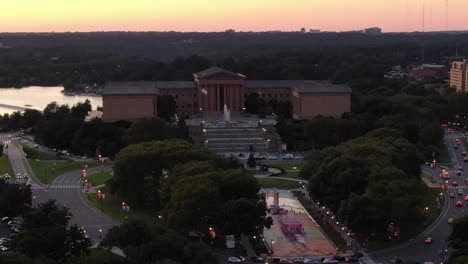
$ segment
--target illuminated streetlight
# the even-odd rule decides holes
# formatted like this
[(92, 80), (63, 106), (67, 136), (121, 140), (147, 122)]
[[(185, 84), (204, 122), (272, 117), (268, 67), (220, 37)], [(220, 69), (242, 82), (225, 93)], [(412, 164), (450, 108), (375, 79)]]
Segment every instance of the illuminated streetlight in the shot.
[(99, 240), (101, 245), (102, 239), (102, 232), (103, 232), (102, 228), (99, 228)]

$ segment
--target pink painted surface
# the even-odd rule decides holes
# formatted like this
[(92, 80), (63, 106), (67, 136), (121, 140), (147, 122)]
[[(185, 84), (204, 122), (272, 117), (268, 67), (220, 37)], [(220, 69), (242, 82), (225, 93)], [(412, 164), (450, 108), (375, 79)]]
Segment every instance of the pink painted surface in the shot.
[[(273, 256), (287, 257), (298, 256), (306, 256), (329, 255), (336, 254), (337, 250), (321, 231), (316, 223), (308, 214), (302, 206), (288, 191), (278, 190), (279, 194), (279, 201), (280, 205), (287, 210), (287, 214), (282, 214), (270, 215), (273, 219), (273, 226), (269, 229), (264, 228), (264, 237), (266, 241), (271, 246), (273, 240)], [(305, 240), (304, 244), (297, 242), (291, 241), (281, 228), (281, 219), (286, 219), (292, 223), (300, 223), (302, 226)], [(273, 196), (272, 193), (266, 197), (268, 205), (273, 205)]]

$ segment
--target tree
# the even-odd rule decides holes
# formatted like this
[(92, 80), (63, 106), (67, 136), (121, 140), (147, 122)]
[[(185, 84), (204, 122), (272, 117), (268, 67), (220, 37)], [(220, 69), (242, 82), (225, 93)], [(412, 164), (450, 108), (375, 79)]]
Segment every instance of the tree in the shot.
[(247, 113), (254, 114), (258, 114), (259, 112), (259, 94), (257, 93), (252, 93), (248, 94), (245, 100), (244, 105)]
[(228, 201), (224, 207), (224, 231), (228, 234), (236, 234), (239, 238), (241, 234), (250, 235), (258, 232), (262, 232), (264, 226), (270, 228), (272, 221), (271, 217), (267, 218), (266, 215), (266, 204), (264, 200), (260, 201), (253, 199), (240, 198), (240, 199)]
[(27, 211), (31, 204), (31, 199), (32, 195), (30, 186), (19, 184), (15, 184), (9, 183), (2, 179), (0, 179), (0, 214), (4, 216), (16, 216), (21, 215)]
[(154, 209), (160, 209), (159, 187), (163, 175), (163, 171), (169, 171), (177, 164), (192, 161), (214, 160), (216, 155), (202, 146), (196, 146), (182, 140), (167, 140), (165, 141), (158, 141), (146, 142), (127, 146), (118, 153), (115, 159), (114, 166), (114, 176), (110, 183), (111, 191), (118, 194), (119, 196), (133, 206)]
[(154, 140), (162, 140), (176, 137), (175, 136), (175, 128), (168, 126), (162, 119), (154, 118), (141, 118), (133, 122), (131, 127), (126, 133), (124, 139), (128, 144), (134, 144), (142, 142), (146, 142)]
[(253, 153), (250, 153), (248, 158), (247, 161), (247, 166), (250, 168), (255, 168), (256, 166), (256, 161), (254, 157)]
[[(211, 253), (209, 248), (198, 242), (191, 242), (184, 236), (179, 234), (168, 228), (160, 222), (154, 222), (150, 225), (144, 222), (139, 222), (131, 221), (120, 226), (122, 227), (115, 227), (109, 231), (103, 241), (103, 244), (107, 247), (118, 246), (122, 248), (127, 258), (125, 263), (175, 263), (212, 264), (217, 263), (216, 257)], [(132, 230), (136, 232), (135, 234), (130, 233)], [(142, 235), (142, 238), (138, 238), (138, 235)]]
[(172, 117), (174, 117), (176, 109), (176, 102), (172, 95), (158, 95), (157, 98), (157, 111), (158, 117), (159, 117), (166, 120), (166, 121), (170, 121)]
[(36, 258), (40, 256), (46, 256), (55, 260), (64, 260), (72, 256), (78, 256), (87, 252), (90, 245), (90, 240), (84, 236), (84, 232), (80, 232), (78, 228), (74, 226), (68, 229), (68, 220), (67, 215), (69, 214), (67, 208), (60, 208), (51, 200), (43, 204), (39, 204), (37, 208), (32, 209), (24, 218), (24, 223), (20, 232), (12, 241), (12, 246), (15, 250), (32, 258)]

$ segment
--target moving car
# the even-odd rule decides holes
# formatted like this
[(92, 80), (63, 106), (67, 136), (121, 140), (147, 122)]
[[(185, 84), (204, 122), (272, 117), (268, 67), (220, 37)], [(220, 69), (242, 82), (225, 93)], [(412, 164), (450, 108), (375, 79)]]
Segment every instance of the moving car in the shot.
[(21, 179), (22, 177), (21, 173), (17, 173), (17, 179)]
[(455, 196), (455, 194), (454, 193), (450, 193), (449, 196), (449, 198), (454, 198)]
[(462, 152), (461, 154), (462, 156), (466, 156), (466, 152)]
[(458, 195), (463, 195), (463, 192), (460, 188), (457, 192)]
[(466, 201), (468, 201), (468, 196), (465, 196), (464, 199)]
[(457, 201), (456, 204), (457, 207), (462, 207), (463, 206), (463, 202), (461, 201)]
[(426, 244), (431, 244), (433, 242), (432, 238), (429, 237), (425, 239), (424, 242)]
[(468, 162), (468, 157), (466, 157), (462, 160), (465, 162)]
[(448, 223), (451, 224), (453, 223), (454, 219), (452, 217), (448, 219)]
[(332, 259), (326, 259), (322, 262), (325, 263), (339, 263), (339, 261)]
[(462, 176), (462, 171), (458, 170), (456, 174), (458, 175), (456, 176)]
[(468, 178), (465, 178), (464, 180), (464, 184), (467, 185), (468, 185)]
[(460, 166), (459, 165), (458, 170), (463, 171), (464, 170), (462, 166)]
[(453, 181), (452, 184), (452, 186), (456, 187), (457, 185), (458, 187), (458, 183), (455, 181)]

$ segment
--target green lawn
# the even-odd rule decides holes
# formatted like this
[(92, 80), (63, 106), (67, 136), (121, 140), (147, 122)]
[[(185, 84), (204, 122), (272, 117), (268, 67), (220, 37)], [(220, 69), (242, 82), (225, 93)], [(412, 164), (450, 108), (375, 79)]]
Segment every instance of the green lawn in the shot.
[(14, 177), (14, 174), (8, 158), (8, 157), (4, 155), (0, 157), (0, 174), (8, 173), (10, 176)]
[(287, 189), (295, 189), (300, 188), (301, 185), (297, 181), (293, 181), (281, 179), (276, 179), (273, 177), (269, 178), (257, 178), (257, 179), (260, 184), (262, 188), (268, 188)]
[(431, 175), (424, 173), (422, 173), (421, 176), (422, 178), (426, 178), (427, 179), (431, 182), (433, 183), (437, 183), (437, 182)]
[[(373, 238), (369, 238), (368, 250), (373, 251), (395, 246), (399, 244), (404, 243), (416, 237), (432, 224), (437, 218), (441, 214), (442, 208), (437, 208), (436, 197), (440, 197), (441, 189), (439, 188), (428, 188), (423, 182), (415, 192), (416, 193), (421, 193), (423, 198), (421, 213), (426, 206), (428, 210), (427, 218), (426, 216), (422, 221), (415, 219), (414, 221), (406, 223), (399, 223), (400, 227), (400, 239), (391, 241), (384, 241), (383, 236), (377, 236)], [(443, 206), (443, 199), (440, 204)]]
[(281, 168), (285, 170), (285, 174), (283, 175), (278, 175), (278, 177), (283, 177), (296, 179), (300, 179), (299, 174), (302, 168), (303, 164), (301, 163), (293, 163), (289, 164), (275, 164), (271, 166)]
[(61, 157), (48, 153), (42, 152), (39, 150), (29, 146), (30, 145), (22, 144), (21, 145), (22, 147), (25, 154), (26, 154), (27, 158), (33, 159), (46, 160), (61, 160)]
[(438, 147), (439, 156), (437, 162), (437, 163), (445, 166), (451, 168), (452, 166), (452, 162), (449, 155), (447, 147), (445, 144), (440, 144)]
[[(85, 195), (90, 203), (96, 208), (115, 220), (122, 222), (125, 221), (125, 215), (122, 209), (122, 200), (115, 195), (109, 193), (105, 193), (105, 199), (102, 200), (102, 208), (101, 206), (101, 202), (98, 198), (97, 193), (90, 193)], [(149, 222), (158, 220), (158, 217), (156, 213), (153, 213), (134, 209), (130, 204), (130, 210), (127, 215), (128, 219), (140, 219), (145, 221), (149, 223)], [(105, 188), (101, 189), (105, 191)]]
[(46, 184), (50, 183), (58, 176), (67, 172), (76, 170), (80, 170), (84, 164), (88, 164), (89, 167), (94, 167), (100, 165), (96, 162), (90, 163), (68, 162), (70, 161), (57, 162), (47, 161), (32, 159), (28, 159), (29, 164), (35, 175), (41, 182)]
[(89, 182), (90, 182), (92, 186), (97, 186), (105, 184), (112, 176), (112, 171), (107, 171), (105, 172), (89, 175), (87, 178)]

